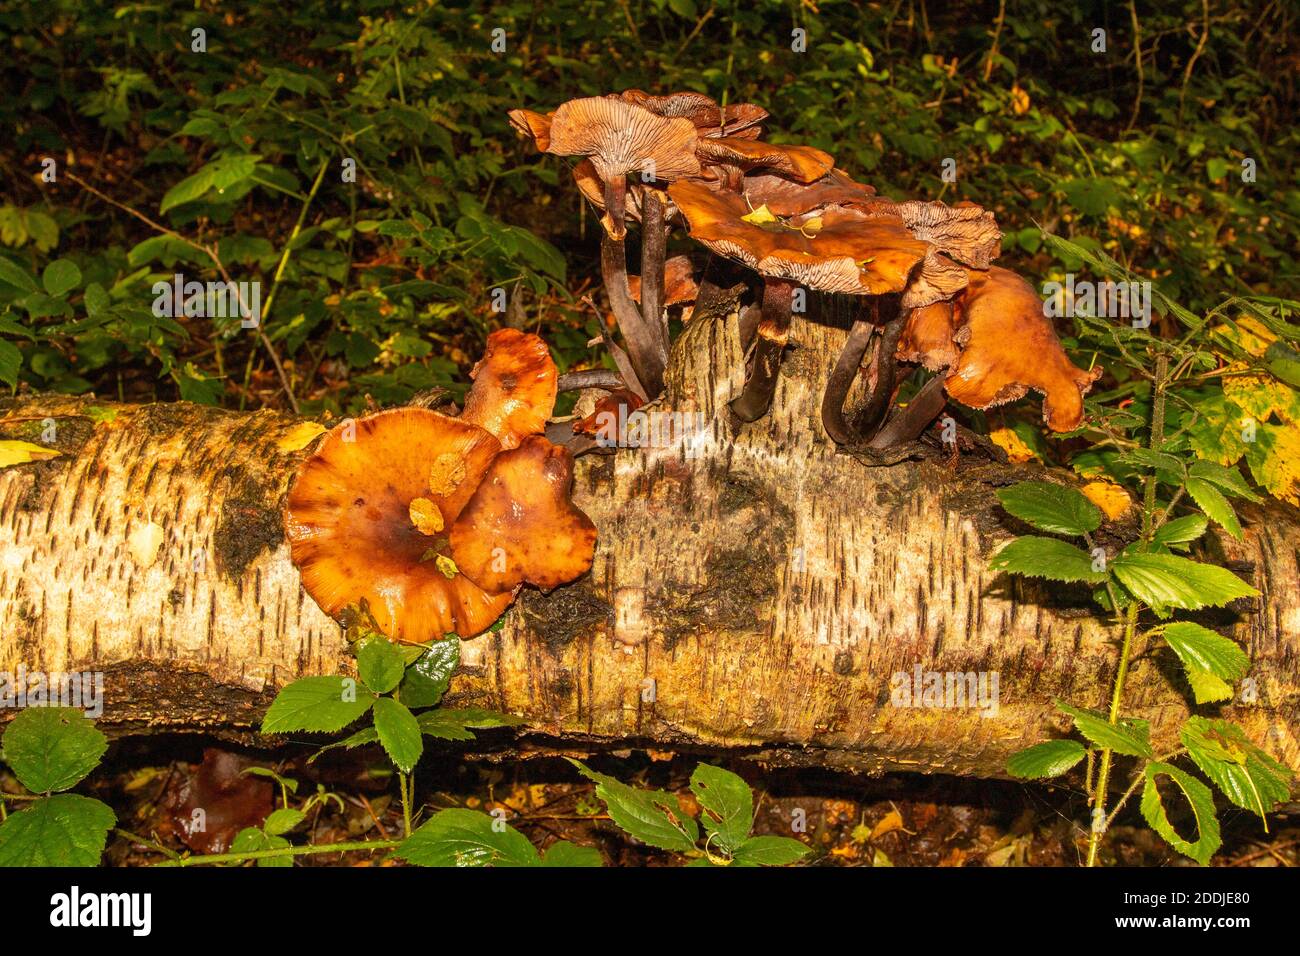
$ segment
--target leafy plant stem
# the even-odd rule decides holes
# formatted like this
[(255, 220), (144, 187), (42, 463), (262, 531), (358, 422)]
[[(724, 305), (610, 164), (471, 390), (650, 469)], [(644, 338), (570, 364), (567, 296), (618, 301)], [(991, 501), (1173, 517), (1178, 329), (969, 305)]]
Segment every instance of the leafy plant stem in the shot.
[(228, 853), (183, 857), (154, 864), (159, 867), (185, 867), (199, 865), (230, 863), (325, 853), (334, 853), (390, 849), (396, 847), (400, 841), (394, 840), (363, 841), (278, 848), (237, 853)]
[(399, 772), (399, 785), (401, 793), (403, 816), (404, 834), (409, 837), (412, 830), (411, 802), (412, 787), (409, 775)]

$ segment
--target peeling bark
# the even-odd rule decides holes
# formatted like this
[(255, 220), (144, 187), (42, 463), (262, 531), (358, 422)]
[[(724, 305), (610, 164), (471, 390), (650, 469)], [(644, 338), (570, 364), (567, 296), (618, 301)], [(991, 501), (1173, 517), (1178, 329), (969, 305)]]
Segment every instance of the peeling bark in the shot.
[[(775, 762), (857, 769), (1000, 775), (1010, 752), (1068, 729), (1052, 698), (1100, 708), (1107, 697), (1118, 651), (1084, 590), (1023, 581), (987, 571), (987, 557), (1019, 529), (996, 505), (994, 489), (1042, 470), (965, 460), (955, 472), (937, 460), (872, 469), (839, 452), (819, 425), (820, 398), (846, 329), (795, 317), (771, 413), (749, 426), (731, 422), (726, 407), (743, 386), (744, 369), (737, 318), (699, 313), (673, 348), (665, 397), (642, 411), (686, 415), (664, 446), (580, 459), (573, 494), (601, 534), (591, 574), (550, 594), (525, 591), (502, 631), (468, 641), (452, 699), (525, 715), (536, 743), (731, 750)], [(185, 404), (133, 406), (39, 395), (0, 403), (0, 437), (34, 440), (53, 418), (60, 457), (0, 470), (0, 670), (105, 671), (105, 725), (126, 730), (253, 727), (276, 688), (297, 677), (351, 667), (339, 629), (302, 590), (283, 538), (281, 514), (288, 485), (304, 453), (277, 447), (297, 420), (271, 411), (241, 414)], [(1210, 537), (1208, 550), (1260, 589), (1264, 596), (1201, 619), (1246, 644), (1257, 701), (1218, 708), (1291, 768), (1300, 767), (1300, 553), (1300, 514), (1291, 507), (1245, 508), (1246, 540)], [(892, 706), (891, 679), (924, 671), (997, 673), (999, 712)], [(1157, 648), (1134, 662), (1124, 712), (1151, 719), (1157, 747), (1170, 742), (1187, 709), (1173, 660)], [(1121, 522), (1102, 543), (1116, 550), (1136, 529)], [(95, 421), (90, 407), (115, 411), (113, 421)]]

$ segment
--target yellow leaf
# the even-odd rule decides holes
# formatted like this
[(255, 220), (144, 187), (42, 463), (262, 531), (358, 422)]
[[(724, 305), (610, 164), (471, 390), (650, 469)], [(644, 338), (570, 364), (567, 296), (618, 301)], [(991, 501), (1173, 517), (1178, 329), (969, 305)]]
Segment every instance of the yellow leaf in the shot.
[(319, 435), (326, 431), (324, 426), (316, 422), (305, 421), (292, 426), (277, 442), (277, 448), (282, 452), (288, 453), (300, 450), (305, 447)]
[(1001, 428), (993, 431), (989, 434), (989, 439), (1005, 451), (1010, 462), (1017, 463), (1022, 463), (1038, 458), (1035, 453), (1020, 437), (1012, 428)]
[(1113, 482), (1104, 480), (1090, 482), (1082, 487), (1082, 493), (1106, 515), (1108, 519), (1114, 520), (1123, 516), (1132, 507), (1132, 500), (1128, 493), (1121, 487)]
[(900, 813), (895, 807), (879, 821), (874, 825), (869, 838), (873, 840), (890, 832), (903, 829), (903, 821)]
[(741, 217), (743, 221), (758, 225), (777, 222), (777, 218), (769, 209), (765, 203), (745, 216)]
[(446, 578), (451, 579), (455, 577), (459, 570), (457, 564), (450, 558), (439, 554), (435, 560), (435, 564), (437, 568)]
[(455, 454), (443, 453), (436, 457), (430, 470), (429, 485), (431, 491), (435, 496), (447, 497), (457, 488), (466, 475), (466, 466), (464, 461)]
[(443, 516), (435, 503), (426, 498), (418, 497), (410, 502), (408, 510), (411, 521), (418, 531), (423, 534), (432, 536), (442, 531), (444, 527)]
[(1030, 98), (1026, 91), (1017, 85), (1013, 85), (1011, 92), (1011, 97), (1013, 112), (1017, 115), (1021, 115), (1025, 113), (1030, 109), (1031, 103)]
[(1273, 496), (1291, 504), (1300, 504), (1300, 424), (1292, 423), (1284, 425), (1259, 424), (1253, 442), (1246, 442), (1246, 458), (1252, 473), (1257, 482)]
[(814, 216), (803, 222), (800, 226), (800, 230), (806, 237), (811, 238), (815, 236), (822, 228), (824, 223), (823, 218), (819, 216)]
[(1222, 388), (1225, 396), (1250, 415), (1262, 422), (1267, 420), (1275, 413), (1284, 421), (1292, 422), (1300, 420), (1300, 394), (1268, 373), (1247, 371), (1245, 364), (1237, 363), (1222, 378)]
[(58, 456), (62, 453), (54, 449), (19, 440), (0, 440), (0, 468), (7, 467), (12, 465), (44, 460)]

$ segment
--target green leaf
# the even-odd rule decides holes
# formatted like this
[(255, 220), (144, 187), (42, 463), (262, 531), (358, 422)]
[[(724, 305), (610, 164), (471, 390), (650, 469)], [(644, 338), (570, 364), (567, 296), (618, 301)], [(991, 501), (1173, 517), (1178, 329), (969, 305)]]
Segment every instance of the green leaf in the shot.
[(1035, 536), (1023, 536), (1012, 541), (999, 550), (990, 561), (990, 568), (1028, 576), (1045, 578), (1058, 581), (1100, 583), (1108, 579), (1106, 571), (1093, 571), (1093, 562), (1089, 554), (1074, 546), (1058, 539)]
[(117, 821), (114, 812), (101, 801), (73, 794), (59, 794), (36, 801), (26, 808), (10, 815), (0, 826), (0, 868), (17, 867), (93, 867), (98, 865), (104, 849), (108, 833)]
[(1220, 490), (1204, 479), (1188, 477), (1185, 486), (1188, 494), (1205, 513), (1208, 517), (1226, 530), (1229, 534), (1238, 539), (1242, 539), (1242, 530), (1232, 505)]
[(1187, 669), (1207, 672), (1225, 682), (1236, 682), (1248, 671), (1250, 663), (1245, 651), (1235, 642), (1199, 624), (1191, 622), (1176, 622), (1164, 626), (1160, 631), (1161, 635)]
[(697, 766), (690, 779), (690, 786), (704, 812), (700, 818), (706, 831), (712, 834), (715, 842), (729, 853), (733, 853), (748, 837), (753, 821), (753, 796), (749, 785), (738, 775), (714, 766), (702, 763)]
[(1276, 378), (1295, 388), (1300, 388), (1300, 352), (1281, 340), (1270, 343), (1265, 355), (1269, 370)]
[(1230, 497), (1238, 497), (1255, 502), (1262, 501), (1261, 497), (1250, 489), (1237, 467), (1225, 466), (1211, 461), (1201, 460), (1192, 464), (1188, 471), (1188, 475), (1208, 482)]
[(299, 679), (286, 686), (280, 691), (263, 720), (262, 733), (281, 733), (297, 731), (335, 732), (342, 729), (368, 712), (376, 699), (372, 695), (358, 688), (355, 681), (341, 676), (318, 676)]
[(1102, 516), (1100, 510), (1080, 492), (1073, 488), (1042, 481), (1026, 481), (997, 491), (997, 496), (1006, 511), (1040, 530), (1058, 534), (1080, 536), (1098, 529)]
[(748, 839), (737, 848), (733, 856), (733, 863), (740, 865), (783, 866), (796, 862), (811, 852), (809, 847), (795, 839), (775, 836), (757, 836)]
[(105, 314), (111, 306), (111, 300), (108, 294), (99, 283), (93, 282), (86, 287), (83, 298), (83, 304), (89, 317), (96, 318)]
[(551, 845), (542, 855), (541, 865), (549, 867), (577, 868), (602, 867), (604, 862), (600, 851), (594, 847), (582, 846), (562, 840)]
[(61, 296), (75, 288), (80, 284), (82, 277), (81, 271), (72, 261), (65, 258), (61, 258), (53, 261), (47, 265), (42, 275), (42, 283), (47, 293), (52, 296)]
[(469, 740), (475, 737), (467, 728), (484, 729), (509, 726), (517, 726), (525, 723), (524, 718), (476, 708), (462, 709), (440, 709), (425, 711), (418, 715), (417, 721), (423, 733), (437, 738), (455, 740)]
[(212, 190), (219, 194), (214, 200), (220, 201), (221, 195), (252, 176), (261, 157), (255, 154), (232, 154), (217, 158), (167, 191), (160, 204), (160, 214), (178, 206), (204, 198)]
[[(1141, 812), (1148, 824), (1177, 851), (1205, 865), (1221, 845), (1219, 824), (1214, 809), (1212, 792), (1203, 783), (1175, 766), (1158, 762), (1150, 762), (1145, 769), (1145, 781), (1141, 802)], [(1179, 836), (1168, 819), (1161, 796), (1156, 785), (1156, 777), (1166, 775), (1180, 788), (1192, 809), (1197, 823), (1198, 839), (1192, 844)]]
[(1149, 742), (1149, 721), (1133, 718), (1121, 718), (1117, 724), (1111, 724), (1105, 716), (1097, 712), (1072, 706), (1056, 699), (1055, 704), (1060, 711), (1072, 717), (1076, 728), (1083, 736), (1096, 746), (1126, 755), (1151, 758), (1154, 754)]
[(685, 814), (674, 796), (663, 791), (637, 789), (622, 783), (614, 778), (591, 770), (577, 760), (566, 758), (586, 777), (596, 783), (596, 794), (605, 804), (614, 823), (640, 841), (650, 846), (677, 852), (687, 852), (696, 849), (699, 831), (696, 821)]
[(1180, 737), (1190, 757), (1208, 778), (1235, 804), (1256, 814), (1261, 818), (1290, 796), (1291, 771), (1254, 744), (1240, 727), (1228, 721), (1193, 716), (1187, 720), (1180, 732)]
[(3, 735), (3, 758), (26, 788), (36, 794), (65, 790), (75, 785), (95, 768), (107, 747), (107, 739), (82, 712), (74, 708), (33, 707), (25, 709), (12, 719)]
[(1203, 515), (1197, 514), (1192, 514), (1169, 521), (1156, 530), (1153, 540), (1157, 544), (1167, 547), (1176, 547), (1187, 544), (1200, 538), (1205, 532), (1208, 526), (1207, 518)]
[(461, 650), (460, 640), (454, 636), (431, 643), (407, 669), (398, 694), (399, 699), (408, 706), (414, 708), (434, 706), (441, 700), (459, 663)]
[[(238, 853), (246, 853), (290, 847), (289, 841), (281, 836), (268, 833), (259, 828), (249, 827), (240, 831), (232, 842), (229, 852)], [(256, 864), (259, 868), (288, 868), (293, 866), (293, 860), (290, 856), (257, 859)]]
[(1111, 569), (1122, 584), (1133, 596), (1149, 605), (1157, 614), (1165, 615), (1171, 607), (1194, 610), (1209, 606), (1222, 606), (1237, 598), (1258, 596), (1259, 592), (1224, 568), (1198, 562), (1180, 556), (1151, 553), (1130, 552), (1119, 555), (1111, 562)]
[(1074, 740), (1062, 739), (1049, 741), (1031, 746), (1021, 750), (1011, 756), (1007, 764), (1008, 772), (1016, 777), (1024, 779), (1039, 779), (1060, 776), (1069, 770), (1085, 757), (1086, 750), (1082, 744)]
[(1089, 216), (1100, 217), (1105, 215), (1110, 207), (1117, 207), (1121, 205), (1122, 197), (1114, 181), (1106, 178), (1091, 177), (1066, 180), (1059, 185), (1068, 203), (1081, 213)]
[(391, 219), (380, 221), (377, 230), (380, 235), (396, 238), (414, 238), (418, 232), (412, 224), (404, 220)]
[(8, 385), (11, 389), (16, 387), (22, 362), (22, 354), (19, 348), (5, 340), (0, 340), (0, 381)]
[(19, 265), (0, 255), (0, 281), (28, 293), (36, 293), (41, 290), (34, 277)]
[(1195, 701), (1200, 704), (1230, 700), (1234, 695), (1233, 687), (1211, 672), (1199, 668), (1187, 667), (1183, 672), (1192, 691)]
[(423, 751), (422, 729), (415, 717), (407, 707), (392, 698), (382, 697), (375, 701), (373, 714), (375, 726), (380, 742), (398, 769), (408, 774), (418, 761)]
[(263, 823), (263, 828), (266, 833), (272, 835), (281, 835), (289, 832), (305, 820), (306, 816), (302, 811), (291, 808), (281, 808), (272, 812)]
[(381, 635), (372, 635), (357, 641), (356, 654), (359, 675), (367, 687), (377, 694), (385, 694), (397, 687), (405, 672), (405, 661), (402, 653), (398, 646)]
[(433, 867), (482, 867), (486, 866), (515, 867), (537, 866), (541, 862), (537, 851), (520, 832), (483, 812), (453, 808), (438, 812), (401, 843), (394, 852), (396, 856), (418, 866)]

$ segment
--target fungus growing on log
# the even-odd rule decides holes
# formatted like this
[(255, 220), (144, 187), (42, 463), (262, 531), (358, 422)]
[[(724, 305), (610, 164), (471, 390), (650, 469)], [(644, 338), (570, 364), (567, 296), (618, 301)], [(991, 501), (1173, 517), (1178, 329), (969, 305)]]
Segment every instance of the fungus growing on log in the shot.
[[(558, 377), (545, 343), (535, 335), (505, 328), (489, 336), (487, 352), (474, 369), (475, 381), (460, 419), (417, 407), (389, 409), (335, 426), (301, 466), (287, 499), (285, 523), (292, 559), (310, 596), (331, 616), (344, 619), (353, 608), (391, 639), (422, 644), (454, 632), (464, 639), (482, 632), (501, 616), (524, 581), (551, 588), (580, 576), (590, 565), (596, 529), (570, 502), (571, 458), (540, 436), (553, 409)], [(516, 583), (502, 584), (503, 576), (483, 571), (480, 555), (496, 556), (494, 543), (476, 540), (477, 532), (497, 536), (500, 526), (523, 516), (550, 516), (563, 523), (553, 529), (535, 523), (528, 526), (549, 540), (543, 545), (519, 545)], [(468, 518), (461, 519), (485, 482), (490, 485)], [(479, 572), (471, 576), (459, 565), (462, 554)], [(549, 564), (529, 563), (529, 556), (541, 552)]]
[(758, 124), (768, 117), (768, 111), (755, 104), (743, 103), (721, 106), (707, 95), (694, 92), (677, 92), (664, 95), (652, 95), (640, 90), (632, 89), (618, 95), (621, 99), (664, 117), (681, 117), (690, 120), (702, 136), (717, 137), (724, 136), (753, 138), (760, 134)]

